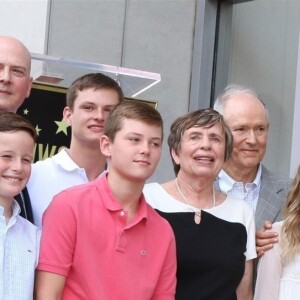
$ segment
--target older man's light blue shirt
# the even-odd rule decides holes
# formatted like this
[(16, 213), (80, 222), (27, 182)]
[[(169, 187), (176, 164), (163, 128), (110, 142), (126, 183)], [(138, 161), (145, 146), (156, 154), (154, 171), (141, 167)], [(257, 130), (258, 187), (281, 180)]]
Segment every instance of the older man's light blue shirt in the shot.
[(237, 197), (244, 200), (248, 203), (255, 213), (256, 208), (258, 200), (261, 183), (261, 178), (262, 168), (260, 163), (255, 179), (252, 183), (247, 183), (244, 188), (243, 182), (238, 182), (233, 179), (222, 169), (217, 178), (220, 190), (225, 193), (232, 196)]

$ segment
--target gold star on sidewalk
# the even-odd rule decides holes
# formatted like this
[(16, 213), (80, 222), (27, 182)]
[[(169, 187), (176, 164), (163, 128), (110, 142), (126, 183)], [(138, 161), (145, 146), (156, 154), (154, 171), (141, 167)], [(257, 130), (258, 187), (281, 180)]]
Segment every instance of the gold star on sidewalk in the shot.
[(37, 133), (38, 137), (39, 135), (39, 134), (42, 129), (39, 128), (37, 124), (35, 128), (35, 129)]
[(28, 115), (29, 111), (27, 108), (23, 110), (24, 115)]
[(58, 127), (57, 131), (56, 132), (57, 135), (59, 132), (63, 132), (66, 136), (68, 135), (67, 132), (67, 127), (69, 127), (69, 126), (63, 119), (60, 121), (55, 121), (55, 122)]

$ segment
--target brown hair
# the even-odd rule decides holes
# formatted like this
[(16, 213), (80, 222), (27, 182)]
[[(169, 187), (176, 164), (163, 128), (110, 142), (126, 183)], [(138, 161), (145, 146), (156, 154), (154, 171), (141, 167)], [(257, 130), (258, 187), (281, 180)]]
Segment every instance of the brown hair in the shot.
[(108, 137), (113, 143), (116, 133), (122, 129), (122, 121), (125, 119), (131, 119), (138, 120), (150, 125), (155, 125), (161, 128), (163, 137), (163, 121), (161, 116), (159, 112), (157, 111), (151, 106), (145, 103), (134, 100), (127, 100), (118, 104), (112, 111), (109, 115), (105, 122), (104, 129), (104, 135), (108, 136)]
[[(232, 146), (233, 140), (231, 132), (228, 126), (224, 121), (223, 116), (216, 111), (212, 109), (201, 109), (188, 113), (176, 119), (172, 124), (170, 129), (170, 133), (168, 139), (168, 143), (171, 156), (172, 158), (172, 150), (174, 150), (176, 154), (178, 154), (181, 146), (181, 140), (183, 135), (185, 131), (193, 127), (203, 127), (210, 128), (216, 124), (220, 124), (222, 128), (225, 135), (225, 151), (224, 156), (225, 162), (230, 157), (232, 150)], [(180, 165), (177, 165), (173, 158), (172, 159), (175, 174), (177, 175), (180, 169)]]
[(27, 132), (31, 136), (35, 143), (36, 139), (36, 135), (37, 137), (36, 131), (32, 124), (26, 119), (23, 117), (14, 113), (8, 112), (0, 112), (0, 132), (10, 132), (23, 131)]
[(72, 111), (74, 107), (74, 103), (78, 95), (78, 91), (82, 91), (82, 90), (90, 88), (94, 88), (95, 90), (100, 89), (105, 89), (114, 90), (118, 94), (119, 102), (122, 102), (124, 97), (122, 90), (116, 81), (110, 77), (107, 76), (101, 73), (90, 73), (82, 76), (75, 80), (72, 84), (68, 90), (66, 99), (66, 104)]

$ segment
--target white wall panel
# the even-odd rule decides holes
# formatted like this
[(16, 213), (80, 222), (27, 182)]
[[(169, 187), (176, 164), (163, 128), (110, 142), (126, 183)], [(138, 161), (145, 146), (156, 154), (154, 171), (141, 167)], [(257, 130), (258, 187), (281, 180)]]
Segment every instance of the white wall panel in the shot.
[(268, 148), (264, 163), (272, 170), (286, 176), (290, 176), (290, 162), (292, 139), (291, 135), (293, 126), (296, 79), (296, 71), (298, 50), (300, 1), (292, 1), (256, 0), (254, 1), (235, 5), (233, 12), (233, 23), (232, 50), (230, 68), (229, 81), (252, 87), (258, 92), (266, 103), (268, 107), (270, 118), (270, 131)]

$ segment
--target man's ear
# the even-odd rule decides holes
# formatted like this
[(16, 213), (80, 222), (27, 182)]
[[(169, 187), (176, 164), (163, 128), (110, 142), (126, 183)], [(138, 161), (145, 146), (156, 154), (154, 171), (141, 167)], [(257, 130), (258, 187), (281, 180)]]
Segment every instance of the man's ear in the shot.
[(71, 123), (72, 117), (72, 113), (71, 109), (67, 106), (66, 106), (63, 111), (63, 120), (69, 125), (71, 125), (72, 121)]
[(30, 76), (28, 79), (28, 85), (26, 94), (26, 98), (28, 98), (30, 96), (33, 80), (32, 76), (31, 78)]
[(111, 143), (109, 139), (106, 135), (102, 135), (100, 138), (100, 149), (103, 155), (107, 157), (108, 159), (111, 155), (110, 150), (110, 145)]

